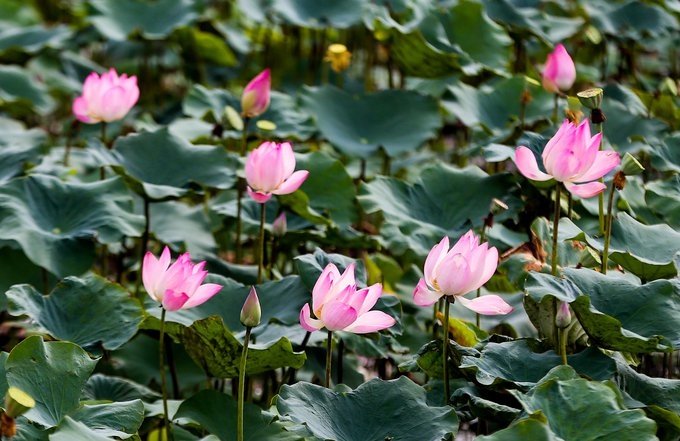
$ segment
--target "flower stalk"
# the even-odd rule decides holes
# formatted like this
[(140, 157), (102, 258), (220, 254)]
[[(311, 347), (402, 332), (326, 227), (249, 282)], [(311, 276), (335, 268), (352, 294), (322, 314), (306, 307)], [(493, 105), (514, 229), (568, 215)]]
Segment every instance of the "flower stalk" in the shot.
[(159, 355), (161, 388), (163, 407), (163, 429), (167, 438), (167, 440), (172, 441), (175, 439), (170, 425), (168, 407), (167, 401), (168, 397), (165, 370), (165, 326), (166, 308), (161, 307), (162, 311), (160, 320), (159, 343)]
[(450, 388), (448, 366), (448, 357), (449, 335), (449, 323), (450, 305), (452, 301), (456, 301), (454, 296), (450, 300), (448, 295), (445, 299), (444, 314), (444, 321), (443, 326), (444, 330), (443, 335), (442, 357), (443, 361), (443, 371), (444, 393), (444, 404), (448, 405), (450, 397)]
[(332, 345), (333, 331), (329, 330), (327, 332), (327, 344), (325, 378), (324, 384), (326, 388), (330, 388), (331, 382), (332, 360)]
[(245, 377), (247, 357), (248, 348), (251, 334), (252, 327), (247, 326), (244, 341), (239, 368), (238, 392), (237, 403), (237, 441), (244, 441), (244, 413), (245, 391), (245, 383), (246, 381)]

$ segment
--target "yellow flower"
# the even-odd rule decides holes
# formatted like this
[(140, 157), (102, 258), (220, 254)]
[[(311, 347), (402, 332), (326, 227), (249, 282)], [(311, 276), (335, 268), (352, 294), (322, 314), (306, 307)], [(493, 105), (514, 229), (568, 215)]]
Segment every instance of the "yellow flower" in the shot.
[(347, 69), (351, 62), (351, 57), (352, 55), (345, 45), (337, 43), (335, 44), (331, 44), (328, 48), (324, 60), (330, 63), (332, 70), (337, 73), (341, 72)]

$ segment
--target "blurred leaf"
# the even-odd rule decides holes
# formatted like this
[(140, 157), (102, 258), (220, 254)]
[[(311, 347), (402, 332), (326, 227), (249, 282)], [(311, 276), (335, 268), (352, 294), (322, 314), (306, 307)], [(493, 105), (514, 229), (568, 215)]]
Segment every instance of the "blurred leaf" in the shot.
[(5, 135), (0, 140), (0, 147), (3, 153), (0, 157), (0, 183), (4, 183), (10, 179), (23, 173), (27, 164), (38, 162), (40, 147), (46, 140), (46, 134), (41, 130), (36, 128), (27, 130), (20, 122), (5, 118), (0, 117), (0, 130)]
[(166, 128), (153, 132), (144, 132), (117, 139), (112, 152), (121, 165), (114, 165), (113, 169), (125, 179), (138, 194), (143, 195), (152, 200), (166, 200), (183, 196), (193, 189), (198, 190), (202, 186), (223, 189), (229, 188), (234, 184), (236, 164), (221, 146), (194, 145), (173, 135)]
[(299, 106), (299, 104), (293, 96), (276, 91), (271, 91), (271, 98), (270, 105), (265, 113), (251, 121), (249, 125), (251, 129), (260, 121), (271, 121), (276, 127), (272, 130), (260, 134), (260, 139), (265, 139), (274, 137), (279, 138), (292, 138), (300, 140), (307, 140), (317, 131), (312, 116)]
[(608, 440), (612, 441), (655, 440), (656, 425), (639, 410), (629, 410), (624, 407), (620, 391), (612, 383), (592, 381), (582, 378), (569, 366), (559, 366), (552, 370), (533, 388), (528, 393), (512, 392), (530, 416), (545, 418), (550, 429), (557, 438), (567, 441), (581, 441)]
[(519, 421), (507, 428), (486, 436), (479, 436), (474, 439), (480, 441), (523, 441), (527, 440), (538, 441), (565, 441), (553, 433), (543, 415), (537, 416), (530, 416)]
[(193, 40), (193, 45), (192, 49), (196, 51), (196, 55), (199, 60), (211, 63), (220, 66), (226, 66), (231, 67), (235, 66), (238, 62), (235, 55), (231, 50), (224, 39), (217, 35), (199, 30), (193, 27), (186, 30), (190, 33)]
[(131, 199), (120, 179), (111, 179), (91, 183), (63, 182), (53, 177), (44, 175), (33, 175), (25, 178), (15, 179), (0, 187), (0, 239), (17, 242), (31, 261), (60, 277), (83, 274), (92, 264), (94, 257), (95, 238), (101, 243), (113, 243), (125, 236), (140, 237), (144, 219), (130, 212)]
[(286, 23), (302, 27), (316, 29), (332, 28), (343, 29), (347, 28), (360, 22), (362, 15), (362, 10), (363, 2), (360, 0), (347, 0), (343, 2), (338, 2), (334, 0), (274, 0), (272, 3), (272, 10)]
[[(304, 104), (315, 117), (320, 131), (328, 140), (344, 154), (364, 158), (371, 157), (381, 146), (389, 157), (394, 157), (420, 147), (424, 142), (434, 137), (442, 124), (436, 103), (433, 98), (402, 90), (387, 90), (374, 93), (353, 96), (344, 91), (331, 86), (306, 89), (303, 99)], [(398, 109), (408, 109), (408, 112), (399, 112)]]
[(89, 18), (100, 33), (107, 38), (114, 40), (124, 40), (133, 33), (139, 33), (145, 38), (155, 40), (166, 38), (174, 29), (192, 22), (197, 16), (193, 2), (189, 0), (158, 0), (151, 2), (140, 0), (88, 0), (89, 4), (98, 12)]
[(396, 380), (386, 381), (374, 379), (363, 384), (353, 391), (345, 392), (338, 392), (302, 381), (292, 386), (284, 385), (281, 389), (275, 405), (282, 418), (305, 424), (314, 436), (322, 439), (355, 440), (365, 439), (380, 440), (393, 438), (402, 441), (440, 441), (456, 433), (459, 423), (455, 413), (451, 407), (429, 407), (426, 403), (425, 390), (404, 376)]
[(677, 174), (666, 181), (654, 181), (648, 184), (645, 194), (645, 199), (650, 209), (676, 231), (680, 230), (680, 180)]
[(651, 151), (652, 156), (651, 161), (653, 166), (660, 171), (672, 171), (676, 173), (680, 173), (680, 133), (677, 132), (665, 137), (662, 142), (655, 146)]
[[(239, 367), (242, 350), (242, 345), (225, 326), (221, 318), (216, 316), (212, 316), (195, 322), (190, 326), (183, 329), (180, 338), (186, 350), (195, 362), (204, 369), (207, 374), (213, 377), (224, 378), (234, 378), (238, 376)], [(260, 348), (256, 345), (249, 346), (247, 357), (247, 365), (246, 370), (248, 374), (255, 374), (282, 367), (292, 367), (298, 369), (304, 364), (306, 357), (305, 352), (294, 352), (289, 340), (283, 337), (275, 343), (266, 347)]]
[(586, 5), (586, 9), (594, 22), (598, 29), (617, 38), (623, 37), (638, 40), (648, 36), (657, 37), (678, 30), (679, 26), (677, 20), (673, 15), (669, 14), (660, 6), (634, 0), (623, 3), (598, 2), (596, 8), (594, 4)]
[(11, 27), (0, 30), (0, 53), (4, 52), (10, 49), (21, 50), (34, 54), (45, 47), (59, 48), (67, 39), (71, 37), (71, 32), (66, 26), (62, 25), (48, 28), (40, 25), (35, 26), (21, 27)]
[(199, 256), (215, 252), (217, 246), (211, 230), (210, 221), (205, 213), (205, 207), (201, 205), (191, 206), (187, 204), (173, 201), (169, 201), (161, 203), (155, 203), (150, 205), (150, 229), (158, 240), (176, 250), (181, 250), (185, 249), (193, 255)]
[(0, 65), (0, 106), (3, 107), (7, 103), (24, 103), (35, 109), (38, 113), (43, 115), (48, 113), (53, 110), (55, 103), (48, 93), (44, 85), (36, 79), (27, 71), (21, 67), (10, 65)]
[(99, 276), (90, 273), (83, 278), (68, 277), (61, 281), (49, 295), (44, 296), (29, 285), (15, 285), (6, 293), (10, 303), (9, 312), (14, 315), (26, 315), (55, 338), (72, 342), (94, 353), (99, 353), (104, 349), (117, 349), (131, 339), (136, 333), (143, 316), (143, 311), (138, 301), (130, 297), (129, 293), (119, 285), (114, 284)]
[(8, 385), (17, 387), (35, 399), (37, 405), (25, 414), (26, 418), (47, 427), (54, 427), (61, 421), (64, 416), (70, 413), (79, 406), (79, 398), (86, 381), (96, 364), (96, 360), (90, 359), (86, 352), (73, 343), (63, 342), (44, 342), (40, 336), (31, 336), (15, 346), (10, 353), (5, 365)]
[[(380, 232), (381, 240), (385, 242), (392, 252), (399, 255), (410, 251), (423, 258), (437, 242), (445, 235), (452, 237), (465, 233), (468, 229), (481, 226), (490, 209), (492, 198), (506, 200), (514, 185), (510, 174), (498, 174), (490, 176), (476, 167), (457, 169), (440, 163), (422, 171), (418, 180), (412, 184), (394, 178), (380, 177), (360, 187), (359, 202), (364, 210), (370, 214), (381, 211), (384, 219)], [(512, 216), (516, 209), (512, 206), (503, 216)]]
[[(215, 435), (222, 441), (233, 441), (237, 428), (237, 404), (235, 398), (214, 390), (203, 390), (183, 402), (175, 414), (173, 419), (189, 419), (199, 424), (202, 428)], [(293, 433), (285, 431), (282, 425), (266, 414), (257, 406), (250, 403), (245, 403), (244, 412), (244, 440), (251, 441), (301, 441), (303, 438)]]

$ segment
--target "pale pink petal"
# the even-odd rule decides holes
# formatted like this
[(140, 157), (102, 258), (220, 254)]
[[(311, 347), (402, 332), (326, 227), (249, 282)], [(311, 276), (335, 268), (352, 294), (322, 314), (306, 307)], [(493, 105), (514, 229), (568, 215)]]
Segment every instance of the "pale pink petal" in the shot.
[(582, 198), (589, 198), (599, 194), (607, 188), (604, 184), (597, 181), (587, 183), (583, 184), (576, 184), (569, 182), (565, 182), (564, 184), (567, 190), (574, 195), (578, 196)]
[(319, 314), (324, 303), (327, 295), (332, 289), (334, 281), (340, 278), (340, 274), (335, 264), (329, 263), (322, 271), (313, 288), (312, 293), (312, 306), (315, 313)]
[(432, 284), (436, 276), (436, 270), (438, 265), (448, 252), (449, 246), (449, 238), (445, 236), (441, 241), (430, 250), (425, 261), (424, 268), (424, 272), (425, 280), (430, 284)]
[(308, 304), (305, 304), (301, 310), (299, 318), (301, 326), (308, 331), (311, 332), (321, 329), (323, 327), (323, 323), (319, 320), (311, 318), (309, 306)]
[(513, 308), (497, 295), (485, 295), (480, 297), (472, 299), (468, 299), (464, 297), (457, 297), (456, 300), (463, 306), (481, 315), (498, 315), (507, 314), (513, 310)]
[(173, 311), (181, 309), (184, 304), (188, 301), (189, 297), (186, 293), (182, 292), (175, 291), (171, 289), (167, 289), (164, 294), (162, 304), (164, 308), (168, 311)]
[(591, 166), (580, 175), (575, 178), (574, 181), (579, 182), (586, 182), (601, 178), (619, 165), (620, 161), (619, 153), (607, 150), (605, 151), (598, 151), (594, 161)]
[(359, 316), (352, 324), (344, 328), (345, 331), (360, 334), (374, 332), (388, 328), (392, 326), (396, 323), (395, 319), (389, 315), (381, 311), (369, 311), (364, 314)]
[(126, 100), (126, 92), (121, 86), (116, 86), (106, 91), (102, 98), (102, 105), (98, 112), (103, 121), (110, 122), (122, 119), (128, 111)]
[(259, 203), (266, 203), (270, 198), (271, 200), (272, 194), (270, 193), (263, 193), (259, 191), (255, 191), (249, 186), (247, 186), (247, 192), (250, 197), (254, 200)]
[(322, 315), (320, 318), (326, 328), (330, 331), (342, 330), (354, 322), (357, 318), (357, 311), (347, 304), (340, 302), (331, 302), (323, 306)]
[(491, 278), (496, 271), (498, 264), (498, 250), (494, 247), (489, 248), (485, 255), (484, 266), (484, 270), (479, 280), (479, 285), (482, 286)]
[(421, 278), (415, 289), (413, 294), (414, 298), (414, 303), (419, 306), (429, 306), (435, 304), (443, 295), (443, 293), (430, 290), (427, 285), (424, 279)]
[(515, 156), (515, 163), (521, 174), (530, 179), (537, 181), (546, 181), (551, 179), (553, 177), (541, 171), (538, 166), (535, 156), (530, 149), (524, 146), (521, 146), (516, 149)]
[(222, 289), (222, 285), (210, 283), (206, 283), (198, 287), (193, 293), (189, 299), (182, 307), (182, 309), (186, 309), (194, 307), (200, 305), (208, 300), (216, 294)]
[(363, 315), (371, 309), (376, 303), (379, 297), (381, 296), (383, 288), (382, 284), (376, 283), (361, 291), (366, 290), (367, 292), (362, 304), (358, 310), (359, 316)]
[(272, 191), (273, 194), (282, 195), (291, 193), (297, 190), (307, 178), (310, 172), (306, 170), (300, 170), (295, 172), (277, 188)]
[(284, 142), (280, 144), (280, 159), (283, 166), (283, 177), (291, 176), (295, 170), (296, 161), (292, 146), (289, 142)]
[(465, 257), (460, 254), (453, 254), (449, 253), (446, 258), (442, 261), (438, 272), (436, 281), (437, 285), (436, 288), (447, 295), (461, 295), (469, 292), (466, 290), (471, 284), (471, 269)]
[(87, 103), (85, 99), (81, 96), (75, 99), (72, 105), (72, 111), (75, 117), (82, 122), (87, 123), (93, 123), (98, 121), (94, 121), (89, 117), (88, 112)]
[(541, 155), (545, 166), (553, 161), (553, 156), (561, 150), (564, 143), (562, 141), (566, 134), (572, 130), (574, 126), (570, 121), (565, 119), (558, 130), (553, 137), (551, 137), (544, 147), (543, 151)]
[(451, 256), (455, 254), (460, 254), (465, 255), (479, 245), (479, 239), (471, 229), (462, 236), (458, 240), (447, 254), (447, 256)]

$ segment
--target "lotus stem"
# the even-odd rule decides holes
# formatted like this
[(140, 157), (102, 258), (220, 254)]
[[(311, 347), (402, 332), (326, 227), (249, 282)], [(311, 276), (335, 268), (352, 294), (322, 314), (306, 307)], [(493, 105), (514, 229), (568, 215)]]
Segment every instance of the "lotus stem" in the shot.
[[(242, 201), (245, 183), (243, 179), (239, 177), (237, 180), (237, 208), (236, 231), (236, 244), (235, 257), (236, 263), (241, 263), (242, 259), (242, 246), (241, 241), (242, 219), (241, 221), (242, 213)], [(240, 156), (244, 157), (247, 151), (248, 124), (250, 119), (249, 117), (244, 117), (243, 120), (242, 139), (240, 151)]]
[(332, 331), (329, 330), (327, 333), (327, 347), (326, 360), (325, 383), (325, 387), (330, 389), (331, 380), (332, 358)]
[(566, 347), (567, 346), (568, 328), (558, 328), (557, 329), (559, 341), (561, 359), (563, 365), (568, 365)]
[(449, 334), (449, 329), (448, 322), (449, 324), (450, 303), (447, 296), (445, 300), (444, 313), (444, 321), (443, 326), (444, 330), (443, 335), (443, 344), (442, 349), (443, 369), (444, 395), (444, 404), (448, 406), (450, 395), (450, 389), (448, 369), (448, 356)]
[(557, 276), (558, 242), (558, 232), (560, 213), (561, 209), (560, 205), (561, 193), (561, 187), (558, 182), (555, 189), (554, 215), (553, 222), (553, 230), (551, 262), (551, 273), (553, 276)]
[[(600, 236), (605, 235), (605, 229), (604, 206), (604, 195), (602, 191), (598, 196), (598, 212), (599, 228), (599, 232)], [(601, 152), (603, 149), (603, 134), (601, 135), (599, 149)], [(598, 129), (600, 133), (603, 133), (603, 126), (602, 122), (598, 124)], [(602, 176), (599, 180), (599, 182), (603, 182)]]
[(257, 279), (257, 284), (262, 283), (262, 278), (264, 258), (265, 244), (265, 204), (261, 202), (260, 207), (260, 216), (259, 239), (258, 266)]
[(165, 347), (164, 343), (165, 335), (165, 323), (166, 309), (162, 308), (160, 323), (159, 348), (160, 372), (161, 387), (163, 407), (163, 426), (167, 440), (173, 441), (174, 439), (169, 420), (167, 398), (167, 389), (165, 371)]
[(602, 257), (602, 265), (601, 270), (602, 274), (606, 274), (607, 272), (609, 249), (611, 236), (611, 232), (613, 217), (613, 205), (615, 190), (613, 185), (608, 199), (607, 210), (607, 214), (605, 231), (604, 240), (604, 245)]
[(245, 379), (247, 356), (249, 343), (252, 327), (248, 326), (247, 325), (241, 357), (239, 369), (238, 391), (237, 412), (237, 441), (244, 441), (244, 411), (245, 389)]

